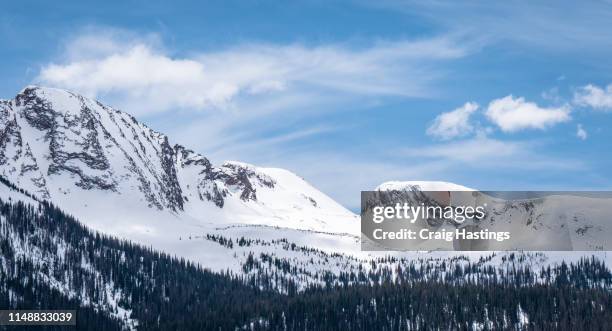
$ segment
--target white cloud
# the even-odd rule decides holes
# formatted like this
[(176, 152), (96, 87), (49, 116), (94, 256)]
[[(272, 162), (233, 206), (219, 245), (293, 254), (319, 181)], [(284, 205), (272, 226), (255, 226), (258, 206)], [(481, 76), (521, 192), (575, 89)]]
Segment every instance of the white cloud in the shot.
[(577, 126), (577, 130), (576, 135), (579, 139), (584, 140), (585, 140), (588, 138), (588, 134), (586, 130), (583, 128), (582, 124), (578, 124)]
[(433, 69), (429, 64), (464, 56), (466, 51), (454, 43), (451, 39), (442, 37), (416, 41), (380, 42), (364, 48), (356, 48), (341, 44), (310, 46), (299, 44), (244, 44), (216, 51), (211, 51), (185, 56), (174, 56), (164, 51), (158, 38), (149, 36), (140, 39), (125, 33), (90, 33), (67, 42), (64, 59), (44, 66), (36, 79), (38, 83), (65, 88), (103, 99), (136, 112), (151, 112), (178, 109), (195, 109), (228, 108), (236, 98), (273, 93), (311, 90), (332, 91), (339, 94), (386, 96), (426, 96), (431, 90), (428, 85), (443, 74), (437, 69)]
[(597, 110), (612, 111), (612, 84), (609, 84), (606, 88), (601, 88), (595, 85), (590, 84), (585, 86), (578, 89), (574, 94), (574, 103), (580, 106), (587, 106)]
[(467, 102), (461, 107), (449, 112), (443, 113), (437, 116), (431, 126), (426, 130), (427, 134), (444, 140), (467, 135), (473, 131), (473, 127), (469, 120), (471, 115), (479, 108), (478, 104), (471, 102)]
[(526, 101), (521, 97), (515, 98), (511, 95), (502, 98), (494, 100), (489, 104), (486, 114), (487, 118), (501, 128), (502, 131), (509, 132), (518, 131), (524, 129), (545, 129), (559, 123), (569, 121), (570, 119), (570, 108), (566, 105), (558, 107), (544, 108), (539, 106), (535, 103)]

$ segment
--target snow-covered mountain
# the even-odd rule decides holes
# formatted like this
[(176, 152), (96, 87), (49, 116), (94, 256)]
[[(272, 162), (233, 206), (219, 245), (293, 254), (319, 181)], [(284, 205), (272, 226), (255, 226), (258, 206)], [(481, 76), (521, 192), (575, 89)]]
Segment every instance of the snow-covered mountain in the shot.
[(381, 184), (374, 190), (379, 191), (394, 191), (392, 190), (401, 191), (409, 191), (414, 189), (422, 191), (475, 191), (473, 189), (460, 185), (448, 182), (438, 181), (389, 181)]
[[(541, 253), (487, 253), (474, 258), (465, 255), (443, 256), (436, 253), (388, 256), (374, 260), (361, 260), (338, 254), (329, 254), (284, 240), (240, 239), (232, 244), (225, 236), (196, 240), (208, 249), (220, 248), (216, 251), (231, 261), (248, 252), (248, 257), (241, 267), (243, 273), (217, 274), (200, 269), (182, 259), (92, 231), (58, 209), (22, 190), (0, 176), (0, 300), (3, 307), (68, 307), (78, 310), (77, 328), (113, 330), (186, 329), (260, 329), (252, 323), (258, 323), (266, 329), (278, 329), (312, 318), (311, 309), (285, 324), (285, 319), (295, 315), (287, 312), (296, 302), (300, 311), (304, 311), (302, 298), (314, 292), (296, 292), (304, 283), (356, 285), (362, 295), (356, 310), (354, 304), (330, 304), (330, 296), (323, 296), (305, 307), (321, 306), (342, 313), (353, 311), (360, 313), (365, 306), (374, 309), (367, 317), (385, 313), (385, 321), (393, 319), (384, 312), (390, 307), (393, 316), (403, 313), (396, 307), (409, 307), (415, 316), (406, 320), (420, 320), (424, 311), (417, 309), (422, 300), (434, 302), (441, 297), (455, 298), (456, 303), (446, 303), (435, 307), (435, 313), (465, 303), (465, 295), (478, 291), (474, 297), (481, 297), (504, 288), (512, 299), (517, 292), (526, 300), (534, 300), (534, 289), (544, 289), (546, 294), (535, 293), (535, 299), (548, 298), (560, 288), (568, 292), (572, 303), (581, 298), (580, 304), (603, 316), (609, 305), (608, 295), (612, 284), (612, 276), (606, 266), (596, 259), (569, 260), (564, 256), (565, 264), (545, 265), (551, 260)], [(479, 330), (492, 323), (492, 315), (486, 311), (497, 311), (497, 325), (517, 324), (515, 314), (522, 323), (530, 318), (540, 316), (541, 312), (523, 301), (506, 303), (510, 297), (504, 297), (502, 309), (497, 301), (487, 301), (485, 312), (477, 311), (468, 325)], [(345, 297), (353, 292), (349, 287), (330, 286), (319, 290)], [(410, 300), (405, 304), (383, 304), (390, 298), (406, 298)], [(306, 263), (296, 264), (294, 258), (300, 255), (307, 256)], [(371, 297), (379, 289), (388, 289), (384, 296)], [(427, 295), (435, 288), (442, 288), (442, 292), (435, 291), (431, 301)], [(278, 314), (271, 315), (268, 310), (275, 305)], [(279, 322), (278, 327), (269, 327), (274, 321)], [(463, 295), (457, 295), (456, 289), (462, 289)]]
[(510, 240), (500, 241), (493, 240), (483, 241), (448, 241), (432, 240), (415, 241), (413, 249), (433, 250), (437, 249), (450, 250), (456, 249), (460, 250), (473, 249), (488, 251), (507, 250), (545, 250), (606, 251), (612, 249), (608, 239), (612, 231), (612, 224), (609, 220), (609, 216), (612, 212), (612, 198), (601, 195), (588, 196), (559, 192), (539, 192), (537, 196), (530, 198), (519, 198), (507, 199), (496, 197), (494, 192), (476, 192), (470, 188), (447, 182), (429, 182), (408, 181), (382, 183), (376, 190), (385, 193), (376, 197), (387, 202), (408, 202), (415, 205), (422, 203), (428, 204), (427, 198), (436, 199), (437, 190), (448, 192), (448, 203), (452, 206), (483, 206), (486, 211), (483, 219), (457, 223), (450, 219), (443, 222), (417, 222), (412, 225), (416, 229), (427, 228), (438, 231), (453, 231), (457, 228), (467, 228), (471, 231), (487, 230), (494, 232), (508, 232), (511, 236)]
[[(31, 86), (24, 89), (12, 100), (0, 101), (0, 173), (20, 187), (43, 199), (48, 199), (96, 228), (113, 231), (114, 227), (134, 227), (137, 223), (115, 224), (108, 219), (126, 219), (130, 214), (132, 222), (141, 215), (161, 214), (218, 224), (237, 223), (258, 224), (288, 228), (332, 232), (356, 232), (358, 227), (356, 216), (291, 172), (282, 169), (262, 168), (239, 162), (226, 162), (216, 167), (205, 157), (179, 145), (171, 144), (168, 137), (149, 128), (128, 114), (77, 94), (58, 89)], [(146, 223), (140, 225), (141, 230), (148, 228)]]
[[(214, 271), (227, 271), (250, 274), (275, 272), (302, 285), (331, 281), (338, 282), (350, 275), (369, 272), (373, 260), (392, 256), (400, 260), (386, 263), (390, 271), (399, 263), (447, 266), (450, 261), (482, 261), (482, 253), (461, 254), (416, 252), (364, 252), (360, 251), (359, 218), (296, 175), (286, 170), (273, 168), (262, 168), (238, 162), (227, 162), (215, 166), (206, 157), (179, 145), (173, 145), (168, 137), (149, 128), (130, 115), (74, 93), (57, 89), (30, 86), (24, 89), (14, 99), (0, 101), (0, 174), (19, 187), (29, 192), (38, 200), (49, 200), (91, 228), (197, 262)], [(464, 190), (468, 188), (453, 184), (437, 182), (394, 182), (381, 185), (379, 190), (391, 190), (417, 186), (422, 190)], [(569, 259), (567, 255), (546, 253), (521, 260), (540, 265)], [(502, 265), (502, 253), (481, 262), (491, 265)], [(0, 189), (2, 199), (17, 198), (12, 192)], [(570, 257), (576, 261), (580, 255)]]
[[(206, 157), (179, 145), (171, 144), (168, 137), (149, 128), (128, 114), (77, 94), (59, 89), (30, 86), (22, 90), (14, 99), (0, 101), (0, 175), (38, 199), (50, 201), (92, 229), (195, 261), (214, 271), (243, 272), (246, 263), (263, 253), (296, 266), (312, 264), (311, 248), (320, 250), (320, 262), (305, 269), (307, 281), (318, 282), (316, 270), (339, 272), (342, 257), (333, 258), (327, 254), (359, 254), (359, 218), (296, 175), (284, 169), (262, 168), (239, 162), (228, 162), (214, 166)], [(237, 241), (244, 238), (249, 245), (233, 247), (224, 240)], [(267, 269), (279, 267), (274, 265), (262, 265)]]

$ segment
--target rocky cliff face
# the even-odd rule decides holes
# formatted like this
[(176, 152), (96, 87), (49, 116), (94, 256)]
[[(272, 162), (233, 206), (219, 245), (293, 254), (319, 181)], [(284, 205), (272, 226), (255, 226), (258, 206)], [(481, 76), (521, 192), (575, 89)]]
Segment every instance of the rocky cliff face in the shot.
[[(307, 193), (313, 188), (289, 172), (280, 173), (281, 181), (289, 181), (293, 184), (283, 184), (277, 189), (279, 178), (274, 178), (264, 169), (238, 162), (228, 162), (216, 167), (205, 157), (179, 145), (172, 145), (168, 137), (137, 121), (133, 116), (77, 94), (59, 89), (31, 86), (22, 90), (14, 99), (0, 101), (0, 174), (39, 197), (50, 200), (61, 206), (73, 200), (82, 200), (84, 207), (118, 195), (123, 200), (132, 202), (134, 207), (144, 204), (150, 208), (181, 214), (187, 209), (197, 212), (226, 208), (231, 200), (233, 208), (250, 209), (254, 215), (280, 216), (286, 206), (271, 209), (276, 200), (287, 202), (289, 209), (317, 208), (317, 200), (328, 200), (328, 206), (346, 216), (352, 215), (320, 192)], [(270, 201), (262, 201), (259, 196), (263, 190)]]
[[(2, 174), (8, 178), (17, 179), (18, 184), (45, 198), (50, 198), (61, 191), (70, 189), (69, 184), (88, 190), (103, 190), (120, 192), (122, 182), (133, 182), (150, 206), (160, 209), (182, 210), (185, 200), (177, 173), (186, 168), (194, 168), (198, 173), (197, 187), (199, 198), (213, 202), (221, 208), (227, 195), (237, 191), (242, 200), (256, 200), (256, 187), (262, 185), (273, 187), (274, 181), (256, 172), (250, 167), (237, 163), (228, 163), (216, 168), (204, 157), (179, 145), (171, 146), (167, 136), (154, 131), (137, 121), (132, 116), (76, 94), (55, 89), (28, 87), (19, 93), (14, 100), (4, 101), (0, 104), (0, 165)], [(68, 178), (70, 183), (62, 183), (64, 187), (53, 187), (47, 183), (48, 178)], [(37, 147), (34, 153), (32, 145)]]

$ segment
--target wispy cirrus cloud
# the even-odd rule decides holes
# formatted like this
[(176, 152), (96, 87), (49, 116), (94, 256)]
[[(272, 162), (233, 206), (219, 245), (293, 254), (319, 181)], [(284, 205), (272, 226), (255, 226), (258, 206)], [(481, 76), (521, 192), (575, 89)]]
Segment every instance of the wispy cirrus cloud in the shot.
[(575, 52), (582, 52), (585, 48), (597, 53), (611, 54), (612, 49), (607, 41), (612, 37), (612, 30), (607, 28), (612, 17), (612, 7), (608, 1), (594, 1), (582, 2), (578, 7), (574, 3), (563, 1), (551, 3), (547, 2), (477, 1), (466, 2), (448, 1), (383, 0), (374, 2), (370, 1), (362, 2), (366, 6), (373, 6), (424, 18), (448, 30), (463, 31), (503, 46), (525, 45), (531, 50), (538, 49), (559, 50)]
[[(67, 41), (63, 56), (43, 66), (36, 80), (41, 84), (65, 88), (97, 98), (139, 116), (162, 119), (156, 128), (168, 133), (175, 140), (203, 153), (215, 162), (227, 159), (237, 159), (265, 166), (285, 167), (301, 175), (348, 206), (355, 206), (360, 190), (374, 188), (382, 182), (396, 178), (434, 178), (436, 169), (442, 170), (432, 162), (423, 165), (407, 166), (405, 161), (391, 162), (366, 159), (349, 151), (332, 151), (319, 145), (303, 143), (345, 129), (350, 123), (323, 121), (324, 114), (347, 109), (362, 109), (369, 99), (378, 102), (385, 98), (432, 97), (441, 91), (435, 85), (447, 77), (446, 64), (471, 53), (470, 45), (448, 35), (416, 40), (395, 40), (377, 41), (356, 46), (349, 43), (332, 43), (313, 45), (301, 44), (244, 43), (213, 50), (192, 50), (178, 55), (166, 50), (161, 39), (155, 35), (140, 36), (122, 31), (103, 30), (84, 33)], [(183, 112), (171, 121), (166, 121), (176, 109)]]
[(406, 148), (401, 151), (402, 155), (419, 158), (424, 162), (443, 162), (447, 165), (447, 169), (468, 167), (475, 169), (510, 169), (533, 170), (574, 170), (584, 168), (585, 164), (579, 161), (567, 160), (562, 161), (554, 157), (542, 153), (548, 143), (544, 141), (507, 140), (491, 138), (482, 133), (472, 138), (437, 144), (430, 144), (416, 148)]
[(478, 137), (440, 144), (431, 144), (422, 148), (416, 149), (406, 149), (404, 153), (428, 159), (442, 159), (447, 161), (471, 163), (475, 165), (489, 164), (492, 162), (496, 162), (502, 159), (512, 158), (531, 149), (530, 145), (524, 142), (509, 141), (505, 141), (489, 138), (485, 136), (478, 136)]
[(374, 42), (368, 46), (356, 47), (341, 43), (310, 46), (298, 43), (288, 44), (251, 43), (241, 44), (214, 51), (202, 51), (192, 50), (188, 56), (176, 56), (165, 51), (160, 39), (153, 35), (141, 37), (115, 31), (104, 31), (99, 33), (91, 32), (78, 36), (67, 43), (63, 58), (43, 66), (36, 80), (42, 84), (66, 88), (95, 97), (102, 96), (121, 106), (129, 105), (135, 112), (161, 112), (176, 109), (197, 110), (227, 108), (237, 99), (266, 94), (276, 94), (318, 90), (352, 95), (391, 96), (413, 97), (430, 95), (430, 84), (443, 75), (441, 70), (431, 65), (465, 56), (468, 50), (449, 37), (440, 37), (418, 40), (403, 40)]

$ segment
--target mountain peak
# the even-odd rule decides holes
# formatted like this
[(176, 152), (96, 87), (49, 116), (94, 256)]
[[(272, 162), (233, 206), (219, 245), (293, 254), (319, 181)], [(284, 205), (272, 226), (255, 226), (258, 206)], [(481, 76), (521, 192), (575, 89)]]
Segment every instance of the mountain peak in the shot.
[(395, 190), (399, 191), (406, 190), (417, 189), (423, 191), (473, 191), (475, 190), (461, 185), (448, 182), (440, 181), (388, 181), (378, 186), (375, 190), (380, 191), (388, 191)]
[(28, 90), (32, 90), (42, 89), (46, 88), (38, 85), (33, 84), (29, 84), (22, 88), (17, 94), (17, 95), (22, 94)]
[(18, 95), (21, 94), (35, 92), (40, 92), (63, 93), (67, 94), (78, 95), (79, 94), (65, 89), (53, 87), (37, 85), (35, 84), (29, 84), (22, 88), (18, 93)]
[[(352, 219), (354, 215), (292, 173), (262, 168), (236, 161), (229, 161), (215, 167), (206, 157), (180, 145), (171, 145), (167, 136), (151, 129), (129, 114), (104, 105), (97, 101), (66, 90), (36, 86), (27, 86), (14, 99), (0, 105), (0, 174), (40, 198), (48, 199), (76, 215), (86, 214), (89, 219), (109, 218), (112, 213), (108, 207), (118, 210), (116, 217), (124, 218), (121, 208), (141, 210), (135, 217), (146, 214), (147, 210), (172, 213), (176, 216), (219, 221), (241, 219), (251, 223), (262, 223), (317, 230), (324, 220), (329, 218)], [(92, 214), (97, 207), (100, 212)]]
[(63, 89), (39, 86), (33, 85), (29, 85), (20, 91), (14, 99), (16, 106), (27, 108), (37, 108), (67, 115), (78, 115), (85, 109), (100, 111), (109, 111), (110, 107), (105, 107), (99, 102), (76, 93), (71, 92)]

